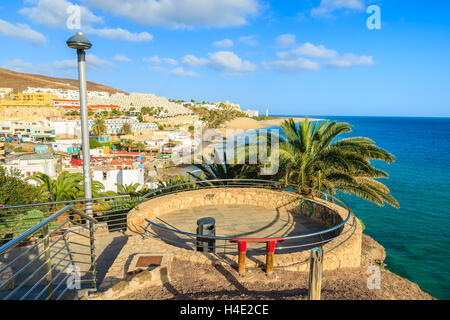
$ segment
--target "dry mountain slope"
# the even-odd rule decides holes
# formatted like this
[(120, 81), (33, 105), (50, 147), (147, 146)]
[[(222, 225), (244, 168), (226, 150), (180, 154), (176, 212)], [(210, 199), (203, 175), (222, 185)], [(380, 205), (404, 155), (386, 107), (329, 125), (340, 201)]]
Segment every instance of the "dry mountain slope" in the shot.
[[(25, 90), (29, 87), (49, 88), (58, 89), (65, 89), (78, 90), (78, 80), (66, 79), (33, 74), (15, 72), (6, 69), (0, 68), (0, 88), (13, 88), (15, 93)], [(88, 81), (87, 85), (89, 91), (103, 91), (111, 93), (124, 93), (124, 92), (107, 86)]]

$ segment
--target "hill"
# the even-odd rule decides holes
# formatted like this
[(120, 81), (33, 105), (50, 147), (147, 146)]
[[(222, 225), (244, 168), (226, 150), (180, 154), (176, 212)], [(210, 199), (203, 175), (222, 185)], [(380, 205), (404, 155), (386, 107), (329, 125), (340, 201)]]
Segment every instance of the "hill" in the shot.
[[(1, 68), (0, 69), (0, 88), (13, 88), (14, 93), (20, 92), (27, 89), (29, 87), (34, 87), (58, 89), (63, 89), (78, 90), (78, 80), (52, 77), (40, 75), (16, 72)], [(88, 91), (103, 91), (111, 93), (126, 93), (122, 91), (111, 87), (88, 81), (87, 83)]]

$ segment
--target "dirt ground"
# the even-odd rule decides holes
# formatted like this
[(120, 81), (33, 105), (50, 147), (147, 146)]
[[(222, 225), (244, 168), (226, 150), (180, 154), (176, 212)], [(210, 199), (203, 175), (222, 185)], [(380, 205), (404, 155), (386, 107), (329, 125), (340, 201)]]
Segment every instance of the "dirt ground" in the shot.
[[(308, 273), (287, 271), (278, 269), (274, 271), (272, 278), (267, 278), (263, 270), (257, 269), (249, 269), (247, 275), (241, 277), (232, 266), (211, 265), (199, 264), (174, 260), (170, 264), (171, 283), (163, 286), (157, 286), (147, 287), (136, 291), (129, 295), (121, 297), (121, 299), (142, 300), (162, 300), (167, 299), (246, 300), (250, 299), (257, 300), (261, 299), (268, 300), (300, 300), (307, 299), (308, 291)], [(380, 300), (384, 299), (407, 300), (426, 300), (434, 298), (421, 290), (417, 285), (386, 270), (379, 268), (381, 276), (381, 289), (368, 289), (367, 280), (373, 272), (367, 273), (367, 265), (357, 269), (343, 269), (323, 273), (322, 292), (321, 300)]]

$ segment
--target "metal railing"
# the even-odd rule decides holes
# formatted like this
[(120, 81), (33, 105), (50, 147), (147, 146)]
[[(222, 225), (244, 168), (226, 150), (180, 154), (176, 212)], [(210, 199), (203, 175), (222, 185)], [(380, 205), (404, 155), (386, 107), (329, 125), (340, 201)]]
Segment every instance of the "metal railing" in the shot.
[(94, 218), (85, 214), (85, 205), (86, 199), (41, 203), (4, 207), (0, 208), (0, 299), (68, 299), (76, 296), (79, 290), (96, 288), (96, 251), (94, 231), (102, 232), (126, 231), (126, 215), (136, 204), (138, 199), (127, 195), (123, 196), (92, 198)]
[[(334, 240), (339, 239), (335, 245), (323, 253), (327, 253), (335, 249), (350, 239), (353, 235), (356, 229), (356, 218), (346, 204), (332, 195), (315, 190), (313, 192), (314, 196), (304, 197), (298, 193), (298, 202), (307, 200), (311, 203), (324, 204), (317, 200), (321, 199), (332, 202), (345, 210), (346, 214), (345, 218), (338, 218), (334, 214), (331, 222), (331, 226), (321, 231), (304, 234), (281, 236), (279, 234), (272, 237), (260, 238), (257, 239), (234, 236), (211, 236), (198, 234), (181, 230), (160, 218), (156, 218), (158, 222), (146, 219), (147, 224), (141, 228), (145, 234), (191, 250), (195, 250), (198, 239), (209, 239), (217, 242), (215, 246), (217, 253), (225, 254), (236, 253), (236, 245), (233, 243), (241, 243), (245, 242), (254, 243), (260, 243), (260, 245), (253, 248), (254, 251), (266, 250), (267, 243), (272, 242), (278, 242), (283, 243), (277, 247), (277, 251), (293, 252), (306, 250), (317, 247), (321, 248), (326, 244)], [(192, 181), (160, 188), (148, 193), (140, 198), (140, 203), (146, 199), (152, 199), (163, 196), (193, 190), (219, 188), (261, 188), (295, 193), (299, 189), (297, 185), (277, 181), (254, 179), (217, 179), (213, 180)], [(308, 263), (309, 259), (295, 264), (296, 266)], [(294, 265), (275, 267), (276, 268), (290, 267)], [(150, 227), (155, 227), (156, 230), (150, 230)]]
[[(75, 297), (81, 289), (96, 288), (96, 250), (94, 233), (102, 232), (127, 231), (127, 213), (139, 204), (149, 199), (180, 192), (199, 189), (252, 187), (292, 192), (297, 190), (297, 186), (276, 181), (252, 179), (220, 179), (204, 181), (193, 181), (157, 189), (140, 198), (127, 195), (111, 197), (105, 197), (90, 199), (93, 205), (93, 218), (85, 214), (85, 199), (32, 204), (4, 207), (0, 207), (0, 299), (67, 299)], [(338, 204), (348, 212), (345, 219), (333, 220), (331, 227), (318, 232), (283, 237), (283, 245), (278, 246), (277, 251), (287, 250), (300, 251), (315, 247), (320, 247), (337, 238), (343, 239), (327, 252), (329, 252), (348, 240), (353, 234), (356, 228), (356, 219), (346, 205), (338, 199), (326, 193), (316, 192), (315, 197), (308, 200), (315, 203), (320, 198)], [(231, 241), (250, 241), (255, 238), (238, 238), (230, 236), (207, 236), (183, 231), (159, 218), (160, 223), (147, 220), (147, 226), (143, 228), (145, 233), (176, 244), (191, 242), (194, 248), (199, 237), (224, 242), (223, 246), (215, 246), (225, 253), (236, 252), (236, 246)], [(302, 240), (287, 247), (284, 242)], [(161, 232), (151, 234), (150, 225)], [(278, 238), (263, 238), (266, 243)], [(306, 264), (309, 260), (297, 264)]]

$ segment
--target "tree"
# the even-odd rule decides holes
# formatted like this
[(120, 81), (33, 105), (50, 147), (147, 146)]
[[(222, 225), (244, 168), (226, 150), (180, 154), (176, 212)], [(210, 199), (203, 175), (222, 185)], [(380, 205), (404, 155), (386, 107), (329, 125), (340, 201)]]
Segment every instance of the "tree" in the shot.
[(138, 142), (134, 144), (135, 148), (137, 148), (139, 153), (142, 152), (140, 151), (146, 147), (146, 145), (142, 142)]
[(131, 125), (128, 123), (124, 123), (121, 129), (121, 134), (124, 135), (129, 135), (133, 133)]
[(107, 132), (107, 128), (106, 124), (104, 120), (100, 118), (96, 118), (98, 119), (95, 119), (91, 128), (92, 133), (98, 137), (99, 143), (100, 141), (100, 137)]
[(388, 177), (387, 173), (372, 166), (369, 160), (381, 160), (391, 164), (396, 158), (390, 153), (376, 146), (372, 140), (364, 137), (357, 137), (335, 140), (341, 134), (351, 132), (352, 126), (347, 123), (333, 121), (311, 122), (307, 119), (296, 124), (293, 119), (286, 120), (281, 126), (285, 136), (279, 144), (280, 164), (279, 177), (287, 183), (293, 183), (299, 186), (299, 192), (305, 194), (314, 194), (314, 190), (326, 191), (332, 195), (336, 190), (356, 195), (381, 206), (386, 203), (397, 208), (399, 204), (391, 194), (389, 188), (375, 179)]
[(131, 150), (134, 144), (133, 140), (129, 139), (127, 140), (123, 143), (121, 144), (128, 149), (128, 152), (131, 152)]
[[(198, 180), (234, 179), (253, 179), (258, 178), (260, 168), (258, 165), (246, 164), (228, 164), (225, 152), (224, 157), (220, 163), (204, 164), (191, 164), (201, 171), (201, 175), (197, 175), (190, 172), (188, 174)], [(202, 163), (207, 162), (202, 156)]]
[(27, 183), (23, 180), (23, 176), (17, 172), (9, 172), (0, 167), (0, 205), (7, 206), (19, 205), (26, 204), (34, 203), (38, 202), (39, 189)]
[[(43, 173), (38, 173), (35, 175), (27, 178), (27, 180), (31, 180), (37, 182), (39, 187), (41, 199), (45, 201), (53, 202), (58, 201), (73, 200), (81, 198), (84, 198), (84, 185), (83, 174), (79, 173), (70, 173), (64, 170), (56, 179), (52, 179), (47, 175)], [(103, 184), (97, 181), (92, 181), (92, 195), (97, 198), (99, 194), (104, 188)]]
[(121, 185), (116, 183), (115, 185), (117, 186), (119, 195), (129, 195), (133, 196), (137, 195), (137, 190), (140, 186), (140, 184), (138, 183), (127, 185)]

